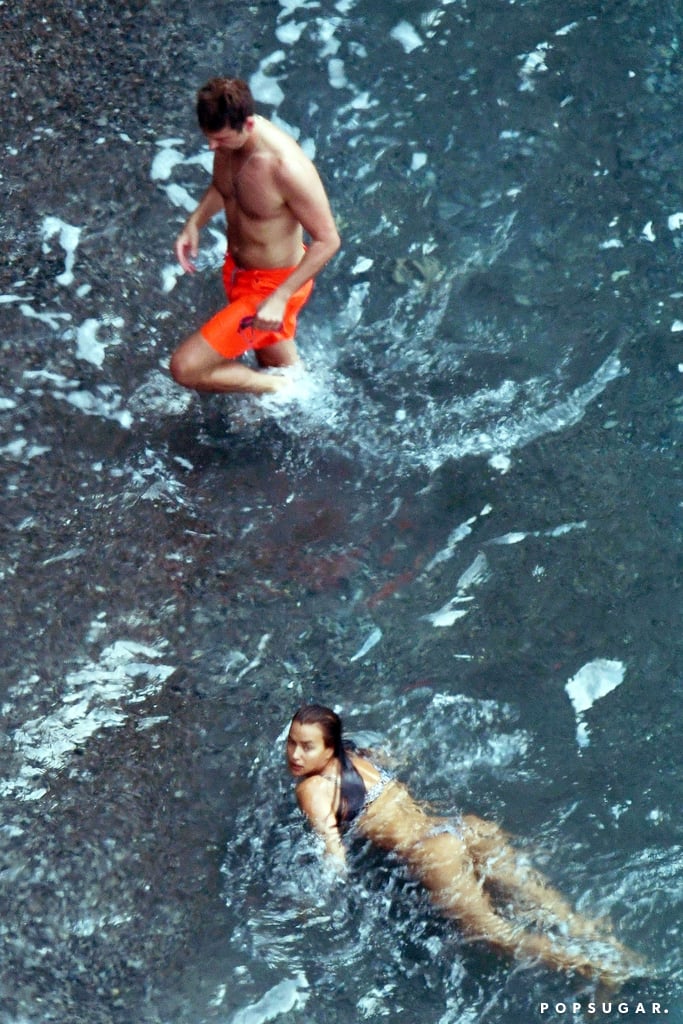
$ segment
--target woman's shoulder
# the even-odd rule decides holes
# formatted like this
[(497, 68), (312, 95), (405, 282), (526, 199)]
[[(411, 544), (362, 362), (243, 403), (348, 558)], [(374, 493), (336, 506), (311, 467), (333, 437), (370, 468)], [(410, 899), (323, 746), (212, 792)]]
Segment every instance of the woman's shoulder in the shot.
[(320, 791), (324, 791), (330, 786), (330, 780), (320, 774), (312, 774), (300, 779), (297, 784), (295, 791), (298, 796), (303, 793), (314, 793)]
[(307, 777), (298, 782), (295, 792), (299, 807), (307, 814), (316, 809), (319, 803), (324, 800), (328, 805), (334, 793), (334, 783), (323, 775), (315, 774)]

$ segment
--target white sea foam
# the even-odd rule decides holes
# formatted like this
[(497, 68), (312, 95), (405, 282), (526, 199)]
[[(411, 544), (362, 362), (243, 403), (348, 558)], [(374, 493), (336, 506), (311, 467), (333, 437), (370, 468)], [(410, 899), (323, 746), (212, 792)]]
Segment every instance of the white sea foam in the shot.
[(392, 1015), (390, 998), (396, 987), (395, 983), (390, 983), (382, 986), (381, 988), (374, 986), (363, 996), (358, 1000), (356, 1006), (361, 1018), (365, 1019), (376, 1020), (380, 1017), (388, 1018)]
[(519, 87), (520, 91), (533, 91), (535, 88), (534, 76), (542, 72), (546, 72), (548, 69), (546, 62), (547, 55), (551, 47), (546, 41), (538, 45), (534, 50), (528, 53), (519, 55), (517, 59), (523, 62), (519, 73), (521, 80)]
[(610, 355), (588, 381), (547, 408), (542, 408), (540, 402), (525, 405), (518, 414), (504, 415), (504, 411), (512, 406), (518, 393), (517, 385), (506, 382), (498, 389), (475, 394), (455, 407), (462, 421), (476, 420), (483, 404), (491, 407), (490, 425), (483, 429), (465, 432), (453, 439), (440, 440), (436, 434), (430, 446), (424, 444), (425, 424), (421, 423), (420, 445), (414, 454), (417, 461), (435, 471), (449, 458), (469, 455), (511, 451), (529, 443), (537, 437), (567, 429), (581, 420), (588, 405), (603, 392), (609, 383), (628, 372), (623, 366), (617, 355)]
[(234, 682), (238, 682), (248, 673), (261, 665), (266, 651), (271, 639), (271, 634), (267, 633), (262, 635), (258, 643), (256, 652), (250, 660), (242, 651), (234, 650), (230, 652), (225, 665), (225, 671), (229, 678)]
[(122, 407), (122, 396), (118, 390), (108, 385), (101, 385), (94, 391), (83, 389), (72, 391), (67, 394), (57, 391), (53, 393), (55, 398), (64, 399), (71, 405), (87, 415), (97, 416), (101, 418), (118, 422), (125, 429), (129, 429), (133, 422), (131, 414), (128, 410)]
[(334, 18), (317, 21), (317, 35), (318, 41), (322, 44), (318, 54), (319, 59), (323, 60), (328, 57), (335, 57), (340, 48), (341, 43), (336, 34), (338, 28), (340, 23), (340, 19)]
[(346, 87), (348, 83), (344, 68), (344, 61), (337, 58), (333, 58), (328, 61), (328, 75), (330, 84), (333, 88), (338, 89)]
[(27, 438), (23, 437), (19, 437), (0, 448), (0, 454), (7, 456), (16, 461), (27, 462), (51, 450), (49, 446), (31, 444)]
[(129, 493), (131, 500), (163, 501), (173, 506), (185, 506), (187, 502), (184, 495), (185, 484), (175, 476), (163, 456), (151, 448), (145, 448), (143, 458), (139, 456), (134, 469), (130, 470), (130, 489)]
[(76, 386), (75, 382), (71, 381), (63, 375), (46, 370), (36, 370), (34, 371), (24, 371), (23, 377), (28, 381), (44, 382), (54, 384), (63, 388), (71, 386)]
[(365, 257), (358, 257), (355, 263), (351, 269), (351, 274), (355, 275), (364, 273), (372, 267), (374, 263), (373, 259)]
[(279, 19), (291, 15), (295, 11), (301, 9), (315, 9), (320, 7), (319, 0), (278, 0), (282, 10), (278, 16)]
[(71, 321), (72, 317), (70, 313), (64, 312), (43, 312), (37, 311), (27, 303), (23, 303), (20, 307), (21, 313), (28, 319), (34, 319), (45, 324), (55, 331), (61, 327), (60, 321)]
[(412, 25), (408, 22), (402, 19), (390, 32), (390, 37), (395, 40), (402, 46), (406, 53), (410, 53), (414, 50), (424, 45), (423, 40)]
[[(417, 719), (413, 716), (404, 716), (391, 733), (397, 750), (410, 748), (412, 761), (422, 760), (431, 775), (430, 788), (433, 796), (439, 781), (452, 798), (453, 784), (466, 786), (470, 775), (483, 767), (489, 770), (504, 770), (508, 779), (511, 768), (525, 756), (530, 744), (529, 734), (515, 727), (517, 714), (512, 706), (492, 700), (480, 700), (457, 693), (445, 693), (437, 692)], [(457, 735), (458, 757), (453, 759), (453, 735)]]
[(353, 110), (367, 110), (378, 105), (378, 101), (372, 97), (371, 93), (366, 91), (362, 92), (357, 92), (348, 106)]
[(506, 545), (510, 545), (519, 543), (530, 537), (538, 538), (541, 537), (559, 537), (576, 530), (584, 530), (587, 526), (587, 521), (581, 521), (563, 524), (547, 530), (535, 531), (514, 531), (489, 540), (488, 544)]
[(510, 545), (519, 543), (525, 539), (528, 536), (525, 532), (513, 531), (491, 541), (491, 543)]
[[(25, 722), (12, 733), (11, 741), (19, 767), (14, 777), (0, 781), (0, 793), (26, 800), (37, 800), (46, 792), (44, 777), (63, 768), (74, 751), (100, 730), (121, 726), (129, 716), (129, 707), (158, 692), (175, 669), (159, 660), (163, 657), (163, 646), (158, 648), (128, 640), (119, 640), (103, 650), (99, 659), (67, 675), (62, 685), (60, 701), (46, 713)], [(31, 679), (18, 684), (18, 690), (31, 688)], [(6, 715), (10, 709), (10, 705), (3, 708)]]
[(468, 613), (469, 609), (458, 608), (456, 604), (466, 601), (470, 601), (471, 597), (456, 595), (439, 610), (422, 616), (423, 619), (430, 622), (435, 628), (446, 628), (451, 626), (459, 619), (465, 617)]
[(185, 155), (175, 148), (162, 146), (161, 150), (156, 154), (152, 162), (150, 173), (151, 181), (165, 181), (170, 178), (173, 171), (176, 166), (185, 162)]
[(618, 248), (624, 248), (623, 243), (618, 237), (613, 237), (599, 244), (599, 250), (606, 250)]
[(458, 591), (463, 592), (469, 589), (473, 586), (478, 585), (485, 581), (489, 578), (488, 565), (487, 559), (483, 553), (479, 553), (469, 567), (463, 572), (458, 581)]
[(285, 95), (277, 80), (271, 73), (271, 69), (274, 64), (280, 63), (285, 59), (286, 55), (284, 51), (280, 50), (269, 55), (261, 61), (257, 70), (252, 75), (249, 84), (256, 101), (276, 107), (280, 106), (284, 99)]
[(339, 312), (337, 319), (338, 329), (341, 331), (350, 331), (362, 320), (364, 309), (370, 290), (370, 285), (368, 281), (363, 281), (352, 286), (349, 290), (346, 302), (346, 306)]
[(577, 720), (577, 742), (580, 749), (589, 745), (589, 733), (584, 713), (589, 710), (595, 702), (611, 692), (623, 682), (625, 675), (625, 667), (621, 662), (607, 659), (597, 659), (582, 667), (566, 684), (565, 689), (574, 709)]
[(456, 621), (468, 614), (469, 609), (460, 607), (462, 604), (471, 602), (474, 598), (467, 593), (472, 587), (477, 586), (489, 579), (488, 561), (483, 553), (479, 553), (469, 567), (460, 577), (457, 584), (457, 591), (454, 597), (452, 598), (436, 612), (427, 614), (420, 617), (438, 628), (444, 628), (452, 626)]
[(131, 395), (127, 403), (128, 409), (132, 415), (142, 418), (176, 416), (183, 415), (192, 403), (192, 394), (175, 384), (168, 374), (159, 370), (151, 370)]
[(162, 286), (163, 293), (168, 293), (174, 289), (177, 283), (178, 279), (184, 276), (185, 270), (177, 263), (164, 265), (161, 272)]
[(214, 996), (208, 1001), (208, 1005), (213, 1008), (218, 1008), (224, 1000), (228, 990), (227, 984), (221, 984), (217, 986)]
[(438, 565), (452, 558), (458, 544), (472, 533), (472, 528), (479, 516), (474, 516), (455, 527), (448, 536), (446, 545), (434, 555), (421, 574), (423, 576), (428, 574)]
[[(120, 317), (106, 317), (101, 320), (94, 318), (87, 318), (76, 330), (76, 356), (93, 364), (98, 367), (102, 367), (108, 344), (120, 344), (122, 339), (116, 332), (124, 326), (124, 320)], [(114, 328), (109, 339), (105, 342), (98, 336), (102, 328)]]
[(378, 628), (373, 629), (361, 647), (354, 655), (349, 658), (350, 663), (361, 659), (380, 642), (383, 634), (381, 629), (377, 627)]
[(176, 207), (191, 213), (195, 210), (198, 204), (197, 199), (183, 186), (175, 184), (170, 184), (165, 190), (171, 204)]
[(56, 386), (51, 393), (55, 399), (64, 400), (84, 413), (119, 422), (122, 427), (127, 428), (131, 427), (132, 419), (130, 412), (122, 407), (122, 398), (120, 392), (110, 385), (105, 384), (99, 385), (94, 392), (79, 388), (78, 382), (71, 380), (59, 374), (54, 374), (47, 371), (26, 371), (23, 376), (30, 380), (45, 381)]
[(579, 26), (579, 22), (574, 21), (568, 24), (557, 30), (556, 29), (555, 36), (565, 36), (569, 34), (573, 31)]
[(277, 984), (270, 989), (257, 1001), (237, 1011), (230, 1019), (230, 1024), (266, 1024), (284, 1014), (303, 1008), (309, 997), (309, 987), (308, 982), (304, 974), (300, 972), (293, 978), (287, 978)]
[[(182, 139), (160, 140), (157, 144), (160, 148), (152, 162), (150, 170), (150, 178), (162, 187), (172, 205), (189, 213), (195, 210), (199, 199), (192, 195), (187, 186), (170, 180), (176, 168), (199, 165), (210, 175), (213, 165), (213, 153), (206, 148), (187, 156), (176, 146)], [(169, 292), (175, 283), (174, 279), (173, 284), (163, 289)], [(167, 271), (161, 271), (167, 281)]]
[(57, 234), (60, 246), (65, 250), (65, 268), (63, 273), (57, 276), (56, 280), (60, 285), (70, 285), (74, 279), (73, 269), (75, 264), (76, 252), (80, 240), (81, 228), (69, 224), (54, 216), (49, 216), (44, 218), (42, 225), (43, 247), (43, 252), (49, 252), (50, 248), (47, 243)]
[(505, 475), (510, 469), (512, 465), (512, 460), (508, 453), (499, 452), (495, 453), (489, 458), (488, 463), (492, 468)]
[(281, 43), (290, 45), (297, 42), (300, 38), (305, 28), (307, 23), (303, 22), (298, 22), (292, 21), (283, 25), (277, 26), (275, 32), (276, 36)]
[[(265, 414), (277, 421), (284, 429), (294, 430), (298, 433), (306, 430), (326, 428), (327, 431), (334, 430), (340, 414), (341, 403), (328, 370), (320, 360), (311, 370), (299, 364), (286, 368), (279, 368), (263, 372), (285, 377), (288, 385), (280, 390), (251, 399), (255, 413)], [(242, 402), (245, 413), (248, 408), (248, 398)]]
[(78, 558), (85, 553), (87, 549), (80, 547), (76, 547), (67, 550), (55, 556), (49, 558), (42, 561), (41, 564), (44, 567), (64, 561), (72, 561)]

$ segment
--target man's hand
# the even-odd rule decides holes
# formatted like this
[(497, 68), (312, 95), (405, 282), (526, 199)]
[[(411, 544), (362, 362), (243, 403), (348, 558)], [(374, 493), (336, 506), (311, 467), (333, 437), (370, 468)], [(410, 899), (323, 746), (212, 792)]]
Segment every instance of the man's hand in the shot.
[(186, 273), (194, 273), (196, 269), (194, 262), (198, 254), (199, 238), (199, 233), (193, 221), (188, 221), (181, 232), (178, 236), (175, 243), (175, 252), (178, 262)]
[(281, 330), (286, 309), (287, 299), (283, 298), (275, 291), (262, 302), (258, 305), (253, 322), (253, 327), (258, 330), (269, 331), (276, 331)]

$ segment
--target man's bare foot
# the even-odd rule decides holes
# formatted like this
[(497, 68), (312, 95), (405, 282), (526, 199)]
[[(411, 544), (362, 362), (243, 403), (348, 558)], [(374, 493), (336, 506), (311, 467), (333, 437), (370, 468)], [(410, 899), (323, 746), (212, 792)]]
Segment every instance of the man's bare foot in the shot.
[(268, 380), (264, 381), (263, 394), (274, 394), (292, 387), (292, 378), (281, 370), (272, 370), (262, 371), (262, 376)]

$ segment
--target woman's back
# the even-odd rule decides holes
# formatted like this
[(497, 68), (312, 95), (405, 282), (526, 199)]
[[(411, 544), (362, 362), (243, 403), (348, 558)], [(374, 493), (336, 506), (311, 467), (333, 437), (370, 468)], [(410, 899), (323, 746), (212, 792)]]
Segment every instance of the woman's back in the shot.
[(417, 842), (423, 839), (439, 823), (439, 819), (431, 818), (413, 798), (403, 784), (371, 765), (376, 777), (375, 783), (370, 787), (366, 784), (367, 797), (366, 802), (357, 820), (357, 826), (360, 832), (373, 842), (384, 849), (391, 850), (405, 856), (408, 850)]

